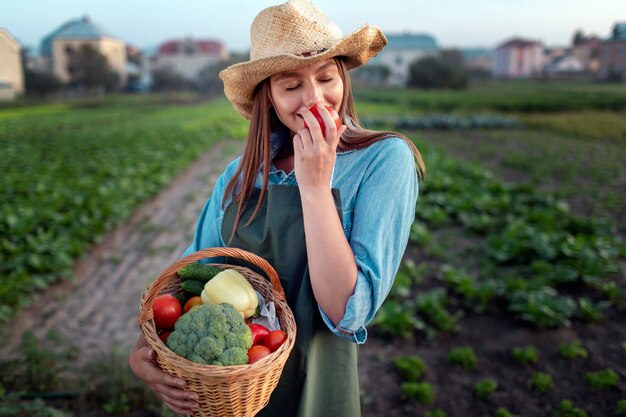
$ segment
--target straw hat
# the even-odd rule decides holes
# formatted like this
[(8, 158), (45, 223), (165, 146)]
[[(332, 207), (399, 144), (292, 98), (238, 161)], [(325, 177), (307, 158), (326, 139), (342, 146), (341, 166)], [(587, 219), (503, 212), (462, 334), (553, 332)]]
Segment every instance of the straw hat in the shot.
[(337, 56), (343, 56), (348, 70), (364, 64), (377, 54), (387, 43), (386, 37), (378, 27), (367, 25), (345, 37), (337, 25), (318, 8), (307, 0), (290, 0), (285, 3), (262, 10), (253, 21), (251, 28), (251, 41), (250, 60), (233, 65), (220, 72), (220, 77), (224, 82), (224, 92), (237, 111), (247, 119), (251, 119), (252, 111), (253, 91), (260, 82), (269, 76), (285, 71), (293, 70), (311, 63)]

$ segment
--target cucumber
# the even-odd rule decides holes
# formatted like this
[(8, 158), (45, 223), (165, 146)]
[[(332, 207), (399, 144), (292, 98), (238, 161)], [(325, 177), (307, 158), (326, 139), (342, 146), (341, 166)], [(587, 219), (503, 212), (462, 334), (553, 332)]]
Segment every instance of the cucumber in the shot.
[(187, 265), (179, 270), (177, 272), (183, 282), (187, 280), (196, 280), (201, 281), (205, 284), (207, 282), (220, 272), (222, 272), (222, 269), (204, 264), (196, 263), (191, 264)]
[(189, 279), (188, 280), (182, 281), (181, 284), (181, 288), (187, 293), (195, 295), (201, 295), (205, 285), (205, 282), (199, 280)]

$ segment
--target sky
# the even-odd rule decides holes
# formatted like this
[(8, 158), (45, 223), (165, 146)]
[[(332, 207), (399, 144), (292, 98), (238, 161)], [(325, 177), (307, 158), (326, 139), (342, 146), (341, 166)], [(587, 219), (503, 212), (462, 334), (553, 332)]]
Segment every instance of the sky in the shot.
[[(569, 45), (575, 31), (580, 28), (586, 34), (594, 34), (604, 38), (610, 35), (613, 24), (618, 21), (626, 22), (626, 0), (377, 0), (317, 0), (313, 2), (335, 21), (346, 35), (367, 23), (381, 27), (385, 33), (423, 33), (433, 35), (441, 47), (478, 48), (492, 48), (510, 37), (519, 36), (543, 42), (548, 47)], [(280, 3), (280, 0), (71, 0), (0, 0), (0, 27), (6, 29), (25, 46), (38, 48), (42, 38), (66, 21), (87, 15), (107, 32), (139, 48), (154, 47), (167, 40), (189, 37), (221, 40), (230, 51), (245, 52), (249, 47), (249, 30), (251, 22), (259, 11), (266, 7)]]

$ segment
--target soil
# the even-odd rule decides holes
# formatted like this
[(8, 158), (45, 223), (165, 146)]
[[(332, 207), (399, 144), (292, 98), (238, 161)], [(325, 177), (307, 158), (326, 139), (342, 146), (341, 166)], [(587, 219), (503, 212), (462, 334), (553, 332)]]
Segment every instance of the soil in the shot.
[(28, 329), (42, 340), (52, 329), (58, 333), (61, 341), (79, 349), (77, 369), (82, 365), (105, 358), (114, 347), (126, 352), (133, 346), (140, 332), (137, 322), (140, 298), (145, 288), (168, 266), (180, 257), (192, 241), (197, 219), (212, 190), (215, 182), (228, 163), (243, 151), (244, 143), (240, 141), (219, 142), (198, 159), (157, 196), (136, 210), (132, 217), (111, 232), (74, 265), (74, 279), (54, 285), (33, 300), (30, 308), (23, 310), (12, 319), (9, 328), (3, 332), (3, 345), (0, 349), (0, 358), (15, 350), (21, 339), (21, 330)]
[[(595, 417), (614, 417), (617, 401), (626, 397), (626, 361), (622, 346), (626, 339), (625, 316), (616, 313), (606, 322), (548, 331), (538, 331), (515, 321), (509, 316), (468, 316), (461, 320), (461, 332), (456, 335), (442, 335), (431, 341), (418, 336), (408, 339), (389, 339), (371, 329), (367, 344), (360, 346), (360, 374), (364, 417), (423, 416), (427, 410), (441, 408), (450, 417), (472, 417), (493, 416), (497, 407), (505, 407), (511, 412), (524, 417), (551, 416), (561, 399), (569, 399)], [(128, 353), (139, 334), (136, 318), (141, 294), (147, 285), (168, 265), (180, 256), (192, 239), (196, 220), (218, 176), (229, 161), (244, 148), (241, 142), (221, 142), (200, 158), (157, 197), (143, 205), (128, 221), (114, 230), (75, 265), (75, 280), (56, 284), (33, 301), (32, 307), (21, 311), (4, 334), (0, 357), (4, 357), (18, 346), (22, 329), (30, 329), (41, 338), (54, 328), (66, 343), (80, 348), (77, 366), (103, 359), (116, 347)], [(401, 398), (401, 379), (392, 366), (393, 357), (407, 354), (417, 355), (426, 361), (427, 369), (424, 380), (432, 384), (436, 392), (435, 402), (428, 407)], [(618, 388), (603, 390), (592, 389), (585, 381), (585, 372), (610, 368), (621, 376)], [(473, 346), (479, 363), (475, 370), (466, 370), (446, 362), (445, 355), (452, 347)], [(567, 360), (558, 355), (558, 346), (578, 338), (591, 353), (587, 359)], [(513, 348), (534, 345), (540, 352), (538, 364), (522, 366), (512, 360), (510, 353)], [(554, 388), (546, 394), (535, 393), (527, 384), (534, 371), (548, 372), (554, 379)], [(486, 399), (479, 399), (473, 392), (474, 384), (484, 378), (493, 378), (499, 382), (498, 390)], [(422, 260), (418, 252), (407, 253), (418, 263)]]
[[(626, 352), (622, 346), (626, 341), (626, 312), (612, 310), (604, 322), (595, 324), (574, 323), (571, 327), (552, 330), (540, 330), (517, 321), (508, 314), (495, 315), (471, 315), (460, 319), (460, 333), (453, 335), (442, 334), (430, 341), (419, 335), (406, 340), (388, 338), (372, 329), (367, 343), (360, 348), (359, 374), (363, 393), (363, 417), (378, 417), (423, 416), (429, 410), (440, 409), (446, 412), (448, 417), (480, 417), (494, 416), (495, 410), (502, 406), (519, 417), (550, 417), (559, 407), (560, 400), (571, 399), (575, 407), (583, 408), (591, 416), (617, 416), (616, 408), (619, 399), (626, 399)], [(485, 139), (484, 132), (461, 131), (453, 133), (428, 131), (419, 133), (430, 142), (440, 145), (451, 155), (459, 159), (479, 162), (508, 183), (529, 183), (529, 176), (518, 169), (508, 168), (502, 160), (508, 149), (517, 151), (527, 145), (515, 138), (508, 140), (498, 137), (498, 144), (483, 150), (480, 146)], [(400, 386), (404, 380), (393, 368), (393, 358), (402, 355), (418, 355), (428, 366), (423, 381), (430, 383), (435, 391), (435, 401), (429, 407), (403, 399)], [(478, 257), (472, 253), (478, 246), (473, 238), (453, 230), (440, 230), (432, 234), (451, 256), (464, 258), (464, 268), (470, 272), (477, 267), (474, 262)], [(592, 388), (585, 379), (585, 373), (612, 368), (620, 377), (620, 382), (616, 388), (602, 390)], [(475, 370), (467, 370), (446, 361), (446, 355), (452, 348), (472, 346), (479, 361)], [(558, 347), (574, 340), (580, 340), (590, 354), (586, 359), (567, 360), (559, 354)], [(511, 351), (516, 347), (523, 347), (533, 345), (539, 352), (539, 362), (534, 365), (521, 365), (512, 358)], [(540, 393), (529, 387), (533, 372), (549, 373), (553, 378), (553, 388), (546, 393)], [(474, 385), (486, 378), (492, 378), (498, 382), (498, 389), (486, 399), (479, 399), (474, 392)], [(571, 210), (581, 216), (594, 215), (594, 210), (584, 198), (574, 195), (567, 199)], [(428, 261), (435, 269), (438, 261), (410, 247), (405, 256), (418, 264)], [(562, 186), (558, 178), (545, 178), (539, 189), (550, 191)], [(426, 276), (419, 288), (425, 289), (442, 285), (434, 275)], [(618, 224), (624, 219), (613, 216)], [(615, 181), (616, 189), (623, 180)], [(488, 158), (480, 152), (489, 152)]]
[[(600, 324), (592, 325), (577, 325), (572, 328), (539, 331), (514, 321), (510, 317), (484, 316), (469, 316), (461, 320), (461, 332), (456, 335), (442, 335), (433, 340), (417, 338), (410, 340), (387, 339), (374, 331), (364, 346), (360, 349), (359, 368), (362, 389), (365, 393), (363, 417), (380, 417), (423, 416), (427, 410), (443, 409), (449, 417), (474, 417), (493, 416), (496, 409), (502, 407), (519, 416), (528, 417), (552, 416), (562, 399), (571, 399), (575, 406), (584, 409), (591, 416), (605, 417), (617, 416), (616, 407), (619, 400), (626, 398), (626, 363), (621, 345), (626, 339), (626, 328), (623, 314)], [(403, 380), (393, 367), (393, 358), (400, 355), (418, 355), (428, 366), (423, 379), (435, 388), (435, 402), (427, 407), (402, 398), (400, 387)], [(585, 372), (601, 370), (611, 368), (620, 375), (621, 380), (617, 388), (602, 390), (592, 388), (585, 380)], [(472, 346), (478, 361), (474, 371), (446, 362), (446, 354), (454, 347)], [(565, 359), (558, 353), (558, 347), (576, 339), (580, 340), (590, 354), (586, 359)], [(512, 358), (511, 351), (516, 347), (524, 347), (532, 344), (539, 352), (539, 362), (534, 365), (521, 365)], [(553, 376), (553, 389), (544, 394), (533, 390), (529, 383), (534, 372), (545, 372)], [(490, 377), (498, 382), (498, 389), (486, 399), (479, 399), (474, 392), (474, 384)]]

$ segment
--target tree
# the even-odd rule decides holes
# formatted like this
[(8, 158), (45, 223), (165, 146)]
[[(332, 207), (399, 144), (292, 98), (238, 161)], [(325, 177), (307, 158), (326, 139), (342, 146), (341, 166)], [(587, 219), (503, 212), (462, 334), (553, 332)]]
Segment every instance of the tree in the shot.
[(577, 29), (574, 34), (572, 40), (573, 47), (574, 46), (576, 46), (584, 42), (586, 38), (582, 30), (581, 29)]
[(57, 77), (52, 74), (33, 70), (29, 67), (28, 61), (28, 56), (30, 52), (28, 48), (23, 48), (21, 52), (22, 66), (24, 70), (24, 86), (26, 95), (34, 95), (40, 98), (46, 98), (49, 94), (57, 92), (63, 87), (63, 83)]
[(55, 76), (53, 74), (33, 71), (29, 69), (25, 69), (25, 88), (26, 94), (34, 95), (40, 98), (45, 98), (49, 95), (58, 91), (63, 87), (63, 83)]
[(166, 67), (154, 69), (151, 75), (152, 75), (151, 87), (152, 91), (160, 92), (165, 91), (173, 91), (182, 90), (187, 87), (185, 79), (179, 74), (172, 69)]
[(202, 69), (198, 74), (197, 79), (197, 86), (198, 90), (204, 93), (213, 95), (218, 93), (218, 95), (223, 93), (223, 83), (218, 74), (223, 70), (232, 65), (249, 60), (249, 54), (240, 54), (236, 53), (231, 55), (229, 59), (219, 61)]
[(461, 51), (457, 49), (445, 49), (440, 52), (440, 58), (446, 63), (452, 67), (459, 70), (463, 70), (465, 66), (465, 60)]
[(351, 80), (357, 85), (382, 85), (386, 83), (391, 74), (391, 70), (388, 66), (380, 64), (369, 64), (360, 67), (354, 70), (351, 75)]
[(224, 69), (231, 65), (231, 61), (221, 61), (205, 67), (198, 73), (197, 79), (198, 89), (201, 93), (212, 94), (220, 94), (223, 90), (223, 85), (222, 81), (219, 77), (219, 73)]
[(409, 78), (407, 83), (409, 87), (414, 87), (428, 89), (464, 89), (467, 85), (467, 76), (463, 68), (455, 66), (443, 57), (428, 56), (417, 60), (410, 64), (409, 69)]
[(108, 91), (112, 91), (116, 88), (119, 81), (119, 76), (110, 66), (105, 56), (89, 44), (83, 44), (78, 51), (70, 52), (68, 63), (68, 71), (70, 75), (69, 85), (91, 90), (102, 88)]

